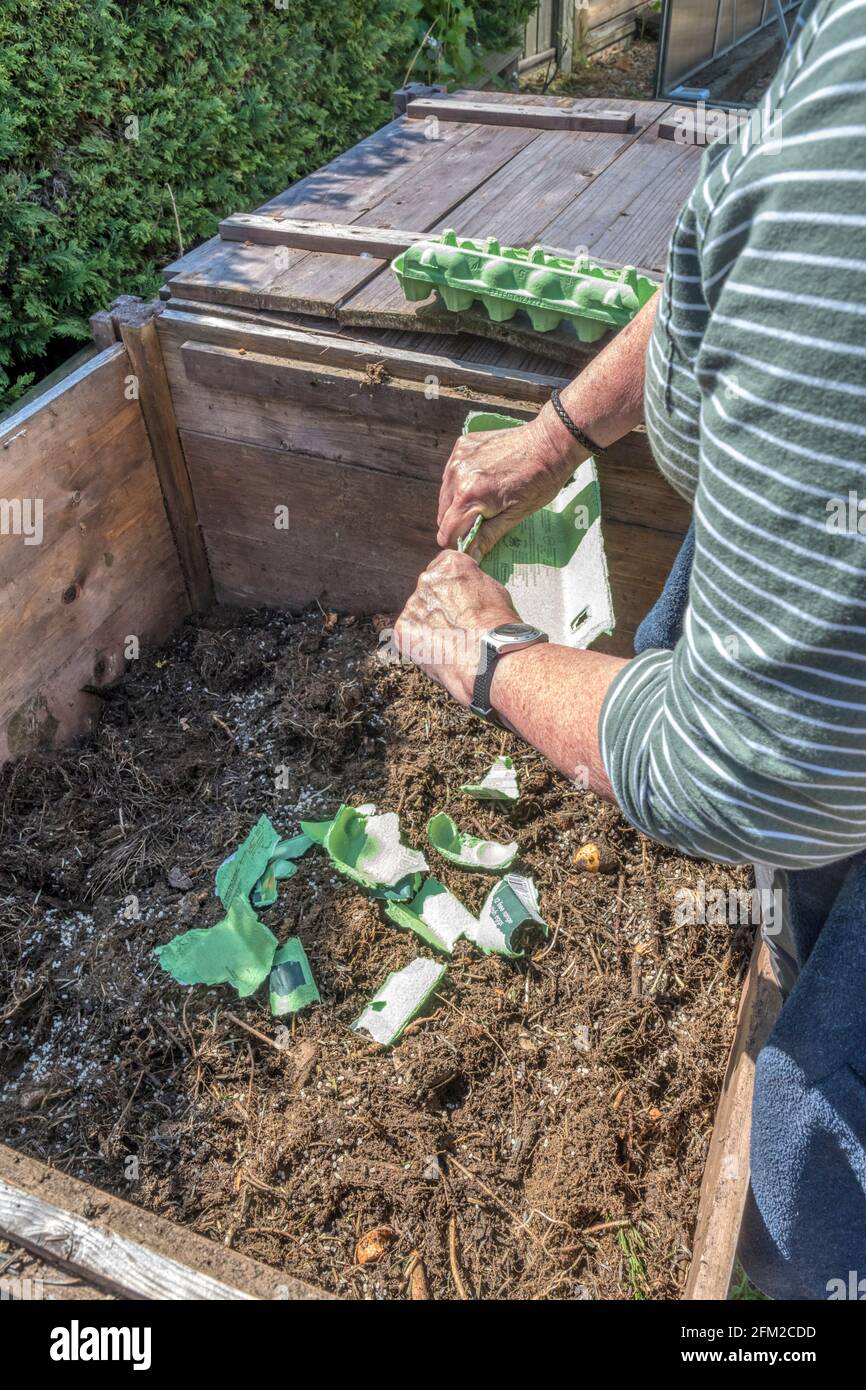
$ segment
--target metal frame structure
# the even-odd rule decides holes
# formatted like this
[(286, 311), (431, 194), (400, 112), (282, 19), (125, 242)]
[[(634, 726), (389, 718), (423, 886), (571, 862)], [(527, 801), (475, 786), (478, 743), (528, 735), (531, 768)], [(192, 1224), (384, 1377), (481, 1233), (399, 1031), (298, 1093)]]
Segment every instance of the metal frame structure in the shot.
[[(793, 28), (785, 17), (799, 10), (801, 0), (715, 0), (715, 8), (705, 0), (665, 0), (656, 69), (656, 96), (688, 101), (690, 95), (679, 90), (683, 83), (712, 62), (722, 57), (771, 24), (779, 24), (787, 46)], [(699, 100), (696, 93), (690, 100)]]

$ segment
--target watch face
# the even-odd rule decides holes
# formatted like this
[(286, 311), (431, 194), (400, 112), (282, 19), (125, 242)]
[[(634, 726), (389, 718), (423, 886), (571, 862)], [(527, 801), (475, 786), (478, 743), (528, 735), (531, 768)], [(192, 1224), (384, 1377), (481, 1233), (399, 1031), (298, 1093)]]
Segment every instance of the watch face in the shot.
[(531, 625), (523, 623), (499, 624), (494, 630), (495, 637), (513, 641), (536, 636), (539, 630)]

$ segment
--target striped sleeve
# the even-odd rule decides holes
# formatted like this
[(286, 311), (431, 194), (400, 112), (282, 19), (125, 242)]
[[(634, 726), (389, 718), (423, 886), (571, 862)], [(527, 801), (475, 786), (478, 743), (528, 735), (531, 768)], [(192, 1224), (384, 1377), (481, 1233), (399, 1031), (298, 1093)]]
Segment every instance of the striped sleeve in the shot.
[(673, 652), (650, 651), (630, 662), (608, 693), (600, 721), (601, 751), (615, 794), (629, 820), (654, 838), (688, 853), (733, 862), (759, 861), (794, 869), (840, 860), (866, 847), (866, 0), (832, 0), (814, 5), (791, 57), (772, 89), (774, 138), (752, 136), (707, 160), (682, 230), (697, 250), (699, 273), (667, 288), (647, 367), (648, 429), (657, 415), (654, 445), (675, 485), (693, 450), (696, 463), (695, 556), (683, 635)]

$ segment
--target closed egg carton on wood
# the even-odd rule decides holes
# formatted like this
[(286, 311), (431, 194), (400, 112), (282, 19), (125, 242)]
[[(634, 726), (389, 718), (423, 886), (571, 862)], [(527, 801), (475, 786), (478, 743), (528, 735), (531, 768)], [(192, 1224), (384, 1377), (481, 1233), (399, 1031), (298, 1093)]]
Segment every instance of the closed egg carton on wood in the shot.
[(421, 241), (407, 248), (391, 264), (405, 298), (411, 302), (423, 301), (433, 290), (451, 312), (463, 312), (478, 300), (495, 323), (512, 319), (520, 308), (526, 311), (534, 330), (542, 334), (556, 329), (563, 322), (571, 324), (580, 342), (595, 342), (608, 330), (625, 326), (656, 291), (656, 283), (629, 266), (618, 269), (602, 266), (584, 256), (572, 259), (552, 255), (539, 246), (530, 249), (502, 247), (494, 236), (483, 242), (458, 236), (449, 229), (438, 238)]

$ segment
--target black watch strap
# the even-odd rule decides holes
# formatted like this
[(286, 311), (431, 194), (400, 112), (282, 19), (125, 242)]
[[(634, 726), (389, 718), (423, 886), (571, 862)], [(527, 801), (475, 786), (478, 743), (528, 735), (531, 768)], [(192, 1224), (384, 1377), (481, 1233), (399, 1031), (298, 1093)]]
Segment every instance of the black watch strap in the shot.
[(478, 670), (474, 682), (472, 700), (470, 704), (470, 710), (477, 715), (500, 724), (502, 724), (492, 707), (490, 700), (491, 688), (497, 662), (498, 651), (483, 637), (481, 645)]

